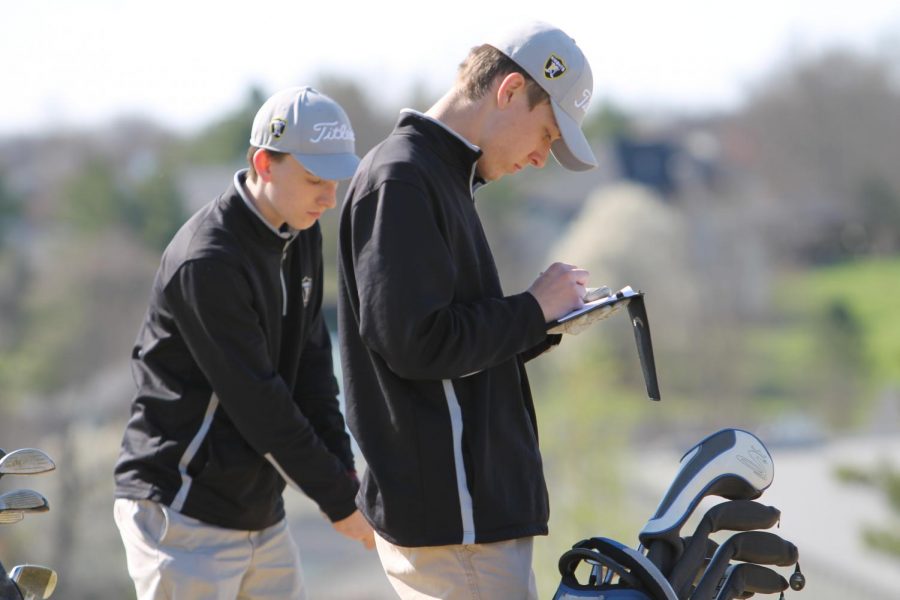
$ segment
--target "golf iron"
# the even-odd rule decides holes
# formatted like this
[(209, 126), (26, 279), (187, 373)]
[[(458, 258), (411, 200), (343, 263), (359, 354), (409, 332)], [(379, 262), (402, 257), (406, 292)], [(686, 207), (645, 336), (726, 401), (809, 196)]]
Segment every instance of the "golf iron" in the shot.
[(23, 475), (38, 474), (54, 470), (56, 466), (50, 457), (44, 452), (38, 449), (32, 448), (21, 448), (8, 453), (3, 453), (0, 457), (0, 478), (4, 475)]
[(52, 569), (37, 565), (18, 565), (10, 571), (9, 576), (17, 586), (24, 600), (44, 600), (50, 597), (56, 587), (57, 581), (57, 573)]

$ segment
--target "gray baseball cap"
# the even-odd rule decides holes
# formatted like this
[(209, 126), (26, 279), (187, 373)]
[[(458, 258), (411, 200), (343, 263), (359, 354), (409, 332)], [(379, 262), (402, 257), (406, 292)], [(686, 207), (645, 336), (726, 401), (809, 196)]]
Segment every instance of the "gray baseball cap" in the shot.
[(596, 167), (598, 163), (582, 130), (581, 125), (587, 112), (593, 91), (593, 80), (590, 65), (574, 40), (558, 28), (542, 22), (533, 22), (510, 30), (497, 41), (487, 43), (501, 51), (526, 71), (550, 96), (552, 107), (562, 138), (553, 143), (551, 150), (554, 156), (563, 167), (575, 171), (584, 171)]
[(355, 137), (349, 118), (338, 103), (310, 86), (288, 88), (275, 93), (264, 103), (255, 116), (249, 141), (252, 146), (291, 154), (308, 170), (318, 177), (330, 180), (340, 180), (352, 177), (360, 160), (355, 153)]

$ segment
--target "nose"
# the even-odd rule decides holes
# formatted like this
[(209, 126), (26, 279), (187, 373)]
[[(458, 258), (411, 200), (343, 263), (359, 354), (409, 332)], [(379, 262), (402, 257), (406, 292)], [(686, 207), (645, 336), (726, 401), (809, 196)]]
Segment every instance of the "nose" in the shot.
[(529, 159), (532, 166), (539, 169), (544, 167), (549, 153), (549, 149), (544, 150), (540, 150), (532, 152), (529, 156)]
[(529, 155), (530, 164), (534, 167), (539, 169), (544, 167), (549, 156), (550, 148), (550, 142), (543, 142), (540, 146)]
[(317, 199), (317, 203), (325, 209), (333, 209), (336, 205), (336, 197), (338, 182), (333, 180), (328, 180), (323, 183), (323, 188)]

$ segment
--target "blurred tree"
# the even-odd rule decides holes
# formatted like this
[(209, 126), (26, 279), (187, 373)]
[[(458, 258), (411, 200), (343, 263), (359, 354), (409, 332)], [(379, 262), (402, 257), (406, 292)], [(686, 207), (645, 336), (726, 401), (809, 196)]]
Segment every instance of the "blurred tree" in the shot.
[(386, 110), (381, 108), (364, 89), (353, 79), (332, 75), (320, 75), (316, 79), (313, 86), (339, 103), (350, 118), (356, 139), (356, 150), (358, 155), (362, 156), (386, 137), (390, 133), (397, 118), (399, 110)]
[(900, 187), (893, 185), (882, 173), (869, 177), (862, 177), (859, 186), (858, 197), (860, 202), (861, 224), (864, 233), (867, 253), (874, 255), (887, 255), (896, 254), (900, 249)]
[(591, 108), (585, 120), (583, 127), (587, 138), (593, 143), (605, 142), (630, 133), (633, 127), (632, 118), (626, 111), (611, 101), (606, 100)]
[(129, 190), (124, 208), (124, 217), (126, 224), (138, 234), (148, 248), (162, 251), (171, 239), (174, 234), (187, 218), (184, 199), (177, 185), (173, 167), (162, 167), (158, 172), (139, 181)]
[(18, 343), (0, 355), (4, 390), (8, 397), (20, 397), (26, 393), (51, 393), (81, 382), (91, 374), (114, 362), (126, 360), (143, 311), (153, 273), (158, 263), (158, 254), (147, 250), (120, 229), (113, 228), (90, 236), (58, 236), (47, 243), (47, 253), (54, 258), (34, 273), (28, 286), (21, 291), (21, 335)]
[(772, 244), (804, 261), (827, 262), (861, 253), (900, 251), (900, 171), (896, 167), (900, 158), (900, 97), (891, 63), (883, 57), (863, 55), (843, 50), (833, 50), (799, 60), (761, 82), (738, 117), (748, 143), (747, 166), (766, 184), (774, 200), (760, 206), (768, 212)]
[(247, 91), (245, 100), (231, 112), (213, 121), (198, 133), (187, 139), (178, 153), (181, 158), (180, 162), (202, 165), (221, 164), (241, 164), (244, 160), (247, 150), (253, 118), (269, 95), (257, 86)]
[(7, 242), (7, 236), (9, 232), (22, 215), (22, 198), (10, 190), (3, 173), (0, 173), (0, 251), (2, 251), (4, 246)]
[(116, 169), (112, 161), (105, 157), (95, 155), (86, 160), (82, 168), (64, 182), (62, 186), (65, 199), (57, 208), (62, 220), (81, 232), (91, 234), (108, 229), (120, 223), (126, 201), (126, 195), (116, 180)]
[(150, 159), (150, 166), (139, 169), (136, 181), (129, 177), (117, 165), (114, 158), (96, 156), (89, 159), (80, 171), (71, 176), (62, 186), (63, 193), (67, 199), (59, 208), (63, 221), (74, 227), (76, 231), (90, 235), (111, 229), (122, 229), (132, 232), (149, 248), (158, 251), (164, 248), (176, 230), (186, 220), (184, 201), (178, 188), (174, 168), (166, 165), (157, 166), (155, 160)]

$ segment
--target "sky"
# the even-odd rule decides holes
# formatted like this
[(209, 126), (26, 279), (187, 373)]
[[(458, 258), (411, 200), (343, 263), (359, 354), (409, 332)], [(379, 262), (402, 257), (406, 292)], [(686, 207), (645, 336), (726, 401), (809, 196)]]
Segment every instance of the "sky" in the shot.
[(312, 83), (325, 74), (356, 79), (383, 108), (400, 109), (416, 84), (438, 97), (452, 82), (457, 64), (471, 47), (487, 40), (493, 32), (513, 23), (540, 19), (560, 27), (576, 40), (592, 64), (595, 96), (629, 108), (698, 111), (734, 107), (762, 76), (795, 57), (838, 45), (869, 52), (893, 47), (900, 56), (900, 3), (895, 0), (759, 0), (739, 3), (719, 0), (543, 1), (452, 0), (444, 3), (403, 0), (310, 1), (262, 0), (247, 2), (196, 0), (29, 0), (4, 3), (0, 30), (0, 135), (46, 132), (64, 128), (97, 128), (125, 116), (147, 118), (184, 133), (196, 130), (243, 102), (251, 85), (270, 93), (282, 87)]

